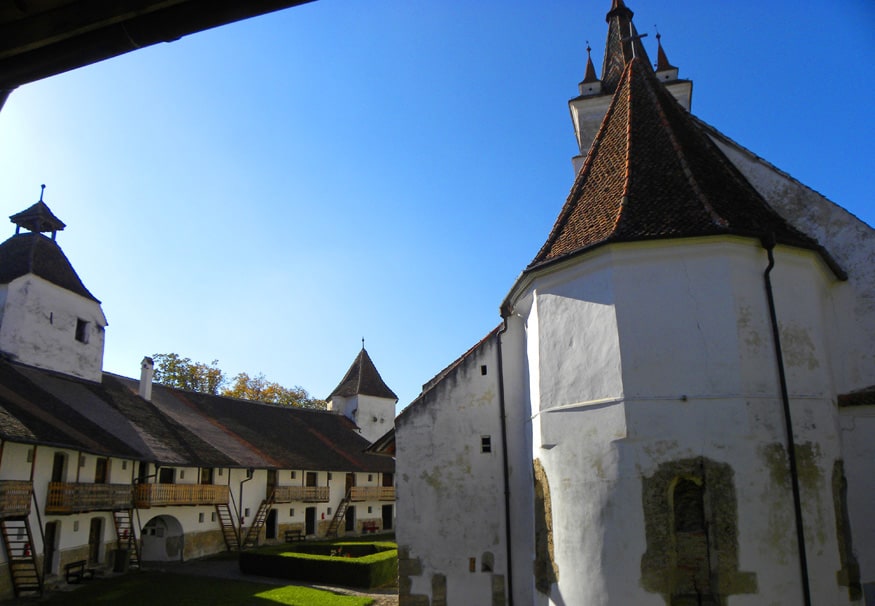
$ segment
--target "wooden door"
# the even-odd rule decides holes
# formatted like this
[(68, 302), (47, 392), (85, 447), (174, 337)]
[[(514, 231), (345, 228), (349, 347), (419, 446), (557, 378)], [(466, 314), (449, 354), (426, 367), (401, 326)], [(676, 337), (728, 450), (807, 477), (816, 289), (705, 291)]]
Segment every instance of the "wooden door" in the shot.
[(100, 552), (102, 544), (102, 518), (92, 518), (90, 524), (88, 545), (89, 547), (89, 554), (88, 561), (92, 564), (98, 564), (100, 561)]
[(305, 511), (305, 535), (314, 535), (316, 532), (316, 507), (307, 507)]
[(94, 483), (99, 484), (103, 484), (108, 482), (108, 459), (100, 457), (99, 456), (96, 460), (95, 476)]

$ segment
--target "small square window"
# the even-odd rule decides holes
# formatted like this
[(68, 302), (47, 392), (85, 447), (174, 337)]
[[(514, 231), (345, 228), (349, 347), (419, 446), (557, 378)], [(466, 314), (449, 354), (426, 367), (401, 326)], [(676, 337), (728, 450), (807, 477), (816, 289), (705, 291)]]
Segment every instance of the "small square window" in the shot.
[(291, 471), (290, 473), (290, 477), (291, 479), (295, 479), (296, 477), (296, 471)]
[(329, 507), (327, 509), (327, 515), (331, 515), (332, 513), (332, 509), (333, 508)]
[(198, 519), (199, 523), (203, 523), (205, 518), (204, 513), (203, 514), (202, 512), (198, 514)]
[(185, 470), (180, 470), (179, 474), (179, 478), (182, 479), (184, 479), (185, 475)]
[(367, 479), (368, 482), (372, 481), (373, 477), (373, 475), (372, 474), (368, 474)]
[(485, 435), (487, 436), (481, 436), (481, 453), (492, 453), (491, 436)]
[(27, 451), (26, 460), (29, 464), (33, 462), (34, 454), (34, 450), (32, 449), (28, 449)]
[(289, 516), (294, 518), (295, 512), (294, 508), (290, 508), (289, 512)]
[(481, 365), (480, 369), (481, 373), (483, 376), (487, 375), (487, 366), (485, 365)]
[(211, 514), (211, 522), (215, 522), (216, 520), (216, 514), (217, 513), (213, 512)]
[(327, 474), (327, 479), (330, 481), (332, 478), (332, 474), (333, 473), (329, 472)]
[(86, 345), (89, 341), (89, 323), (85, 320), (81, 319), (77, 319), (75, 338), (78, 341)]
[(122, 470), (126, 470), (127, 468), (127, 461), (123, 460), (121, 466)]
[(79, 528), (79, 521), (74, 521), (73, 526), (73, 530), (74, 532), (78, 532)]
[(372, 506), (368, 506), (367, 511), (369, 514), (372, 513)]
[(218, 476), (223, 476), (223, 471), (225, 471), (221, 468), (219, 468), (218, 471)]
[(250, 508), (245, 508), (244, 512), (244, 516), (247, 517), (250, 515)]

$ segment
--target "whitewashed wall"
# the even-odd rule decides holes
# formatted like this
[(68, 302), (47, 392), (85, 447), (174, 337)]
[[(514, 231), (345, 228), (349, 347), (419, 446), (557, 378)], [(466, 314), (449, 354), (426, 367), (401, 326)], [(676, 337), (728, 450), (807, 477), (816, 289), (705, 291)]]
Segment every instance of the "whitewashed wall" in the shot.
[[(770, 458), (771, 447), (784, 443), (780, 401), (763, 284), (766, 257), (756, 241), (712, 238), (602, 248), (581, 263), (537, 279), (520, 301), (527, 314), (529, 368), (532, 376), (533, 457), (541, 459), (551, 484), (556, 559), (560, 578), (549, 604), (663, 604), (662, 596), (644, 591), (639, 584), (641, 555), (646, 551), (641, 477), (652, 475), (660, 463), (701, 456), (733, 467), (738, 504), (739, 570), (757, 573), (758, 593), (732, 596), (733, 604), (783, 603), (800, 590), (789, 486), (775, 485), (784, 461)], [(847, 591), (836, 586), (835, 573), (839, 568), (831, 478), (833, 462), (841, 456), (824, 321), (833, 314), (829, 293), (837, 284), (815, 254), (778, 248), (774, 281), (796, 425), (797, 443), (811, 455), (803, 488), (809, 559), (815, 603), (847, 603)]]
[[(432, 584), (435, 575), (446, 575), (446, 603), (456, 605), (479, 605), (492, 603), (492, 574), (481, 572), (483, 553), (490, 552), (494, 558), (494, 573), (506, 575), (504, 545), (503, 482), (495, 338), (489, 338), (452, 370), (447, 377), (410, 406), (396, 419), (397, 535), (400, 552), (407, 550), (419, 573), (410, 576), (412, 594), (433, 597)], [(482, 436), (491, 437), (491, 453), (481, 453)], [(475, 558), (475, 572), (469, 570), (470, 558)]]
[[(104, 344), (104, 329), (107, 323), (100, 306), (97, 302), (68, 291), (32, 274), (14, 280), (7, 286), (4, 309), (0, 326), (0, 349), (18, 361), (31, 365), (56, 371), (97, 382), (101, 381)], [(89, 322), (89, 334), (87, 344), (76, 340), (77, 318)]]

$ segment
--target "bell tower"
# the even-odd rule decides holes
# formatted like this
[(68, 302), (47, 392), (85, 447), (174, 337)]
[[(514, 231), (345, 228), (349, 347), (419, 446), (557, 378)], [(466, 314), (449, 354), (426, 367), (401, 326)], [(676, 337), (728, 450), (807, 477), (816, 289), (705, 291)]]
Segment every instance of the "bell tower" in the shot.
[(56, 241), (57, 233), (65, 228), (65, 224), (52, 213), (41, 194), (39, 202), (9, 218), (16, 226), (15, 234), (0, 245), (0, 352), (11, 360), (97, 382), (101, 382), (104, 345), (104, 330), (107, 324), (100, 303), (85, 287)]

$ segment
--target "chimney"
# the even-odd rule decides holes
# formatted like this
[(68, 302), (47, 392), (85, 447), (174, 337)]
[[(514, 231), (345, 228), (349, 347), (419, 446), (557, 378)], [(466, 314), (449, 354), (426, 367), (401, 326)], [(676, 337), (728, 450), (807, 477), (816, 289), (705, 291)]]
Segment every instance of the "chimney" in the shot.
[(139, 387), (139, 396), (148, 401), (151, 401), (152, 391), (152, 383), (154, 372), (154, 363), (152, 358), (148, 357), (144, 357), (141, 363), (141, 373)]

